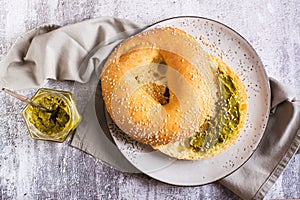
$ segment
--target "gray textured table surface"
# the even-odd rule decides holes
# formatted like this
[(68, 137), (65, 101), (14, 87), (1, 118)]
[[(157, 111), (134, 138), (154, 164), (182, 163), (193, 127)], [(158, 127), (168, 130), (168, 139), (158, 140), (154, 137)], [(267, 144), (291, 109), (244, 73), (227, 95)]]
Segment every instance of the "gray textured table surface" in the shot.
[[(236, 0), (234, 4), (223, 0), (211, 1), (192, 0), (180, 1), (124, 1), (97, 1), (85, 0), (81, 1), (43, 0), (30, 0), (26, 1), (12, 0), (0, 0), (0, 60), (5, 55), (16, 38), (26, 31), (44, 24), (56, 24), (63, 25), (77, 22), (87, 18), (93, 18), (103, 16), (112, 16), (129, 19), (139, 23), (148, 24), (170, 17), (182, 15), (194, 15), (206, 17), (220, 21), (233, 28), (246, 38), (253, 46), (261, 58), (269, 75), (294, 88), (296, 95), (300, 98), (300, 0), (291, 1), (283, 0), (250, 1)], [(0, 92), (0, 199), (201, 199), (238, 199), (238, 197), (230, 191), (217, 183), (195, 187), (176, 187), (161, 183), (144, 175), (121, 173), (91, 156), (69, 146), (70, 138), (64, 143), (53, 143), (33, 140), (29, 137), (20, 113), (25, 105)], [(294, 157), (265, 198), (270, 199), (300, 198), (300, 154)], [(50, 82), (52, 87), (73, 91), (73, 83)], [(19, 91), (27, 96), (34, 95), (35, 89)]]

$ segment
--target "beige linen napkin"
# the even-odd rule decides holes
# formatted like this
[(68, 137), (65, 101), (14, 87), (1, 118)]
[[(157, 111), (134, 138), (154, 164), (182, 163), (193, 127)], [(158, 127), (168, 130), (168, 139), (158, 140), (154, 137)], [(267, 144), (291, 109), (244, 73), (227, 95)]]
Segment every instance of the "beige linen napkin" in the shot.
[[(0, 86), (16, 89), (35, 87), (42, 85), (47, 79), (66, 80), (72, 80), (83, 83), (88, 82), (98, 66), (89, 63), (93, 62), (101, 63), (102, 60), (98, 60), (99, 58), (91, 59), (85, 63), (87, 55), (96, 51), (98, 46), (107, 46), (111, 47), (107, 51), (103, 50), (101, 58), (105, 58), (114, 46), (109, 45), (119, 39), (125, 38), (139, 30), (139, 26), (126, 20), (121, 20), (116, 18), (106, 17), (93, 19), (60, 28), (56, 25), (47, 25), (40, 27), (28, 32), (17, 39), (15, 43), (8, 53), (0, 63)], [(80, 65), (84, 62), (84, 68)]]
[[(143, 26), (137, 25), (129, 21), (108, 17), (98, 18), (63, 27), (53, 25), (41, 27), (29, 32), (18, 39), (6, 56), (0, 63), (0, 86), (15, 89), (21, 89), (41, 86), (47, 79), (72, 80), (85, 84), (89, 91), (82, 121), (74, 135), (71, 145), (84, 151), (104, 161), (118, 169), (125, 172), (139, 173), (139, 171), (126, 160), (111, 140), (105, 120), (100, 88), (98, 84), (98, 77), (105, 59), (116, 45), (123, 39), (141, 30)], [(271, 79), (272, 99), (272, 110), (267, 128), (260, 145), (249, 160), (240, 168), (222, 180), (221, 183), (240, 196), (245, 199), (256, 198), (263, 198), (299, 147), (300, 139), (300, 104), (276, 81)], [(78, 92), (75, 87), (74, 93)]]
[(270, 79), (271, 90), (272, 94), (272, 102), (271, 100), (272, 107), (267, 127), (263, 137), (257, 149), (247, 162), (241, 167), (230, 175), (220, 181), (223, 185), (232, 190), (232, 191), (245, 199), (262, 199), (274, 183), (299, 147), (300, 141), (300, 101), (294, 100), (292, 94), (288, 92), (288, 88), (283, 87), (280, 83), (273, 79)]

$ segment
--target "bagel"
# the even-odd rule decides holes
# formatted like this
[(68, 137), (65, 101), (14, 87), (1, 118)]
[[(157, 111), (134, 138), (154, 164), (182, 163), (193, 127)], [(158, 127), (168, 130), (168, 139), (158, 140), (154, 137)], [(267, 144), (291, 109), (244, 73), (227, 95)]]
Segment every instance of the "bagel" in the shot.
[[(164, 145), (153, 147), (156, 149), (172, 157), (188, 160), (200, 160), (212, 157), (223, 152), (231, 146), (237, 140), (241, 133), (241, 129), (243, 128), (246, 121), (247, 109), (247, 97), (246, 88), (239, 77), (226, 63), (211, 55), (211, 58), (218, 67), (219, 87), (219, 101), (216, 108), (217, 112), (207, 123), (203, 125), (202, 129), (191, 137), (188, 137), (175, 142)], [(225, 91), (231, 87), (235, 90), (229, 91)], [(227, 116), (230, 120), (226, 120)]]
[(163, 27), (150, 30), (131, 37), (122, 42), (109, 56), (100, 75), (103, 99), (107, 110), (112, 119), (123, 132), (139, 142), (150, 145), (155, 149), (176, 158), (185, 159), (201, 159), (215, 155), (215, 149), (218, 148), (222, 151), (233, 143), (239, 135), (237, 130), (230, 139), (225, 138), (221, 145), (217, 144), (207, 150), (196, 144), (199, 139), (199, 134), (209, 129), (208, 125), (218, 111), (224, 85), (220, 77), (222, 73), (234, 82), (234, 86), (240, 89), (236, 94), (243, 98), (243, 102), (239, 104), (238, 109), (242, 111), (242, 115), (238, 120), (238, 129), (242, 128), (244, 122), (246, 106), (245, 90), (239, 85), (243, 85), (238, 76), (222, 61), (206, 53), (194, 37), (179, 29), (170, 27)]

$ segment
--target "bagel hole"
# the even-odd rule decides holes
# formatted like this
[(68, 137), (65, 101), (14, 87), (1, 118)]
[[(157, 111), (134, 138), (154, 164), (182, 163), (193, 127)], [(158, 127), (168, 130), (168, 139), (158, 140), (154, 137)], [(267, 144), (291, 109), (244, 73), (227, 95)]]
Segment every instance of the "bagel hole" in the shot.
[[(164, 94), (164, 98), (166, 99), (167, 103), (165, 104), (169, 103), (170, 97), (170, 92), (168, 87), (167, 86)], [(163, 103), (162, 105), (164, 105)]]
[(158, 102), (162, 105), (168, 104), (170, 99), (170, 92), (168, 87), (164, 85), (159, 85), (155, 83), (149, 83), (151, 84), (144, 85), (143, 88), (154, 100)]

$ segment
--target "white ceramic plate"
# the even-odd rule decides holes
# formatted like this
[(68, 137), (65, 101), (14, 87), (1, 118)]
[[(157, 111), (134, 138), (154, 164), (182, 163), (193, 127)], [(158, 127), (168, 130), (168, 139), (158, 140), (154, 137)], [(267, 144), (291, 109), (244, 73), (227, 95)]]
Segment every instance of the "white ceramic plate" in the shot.
[(120, 132), (122, 132), (106, 114), (109, 127), (116, 144), (125, 157), (138, 169), (149, 176), (166, 183), (177, 185), (200, 185), (210, 183), (224, 177), (239, 168), (250, 157), (257, 147), (262, 137), (267, 123), (270, 104), (270, 91), (269, 82), (262, 63), (255, 51), (247, 41), (235, 31), (221, 23), (208, 19), (196, 17), (178, 17), (159, 22), (147, 28), (145, 31), (154, 28), (168, 26), (176, 27), (184, 30), (195, 37), (201, 43), (200, 38), (202, 35), (209, 44), (217, 44), (218, 50), (212, 48), (208, 46), (202, 45), (206, 51), (215, 55), (222, 54), (226, 54), (223, 60), (236, 71), (246, 86), (248, 97), (248, 111), (246, 124), (239, 138), (234, 145), (222, 153), (214, 157), (208, 159), (197, 161), (188, 161), (173, 159), (144, 145), (134, 141)]

